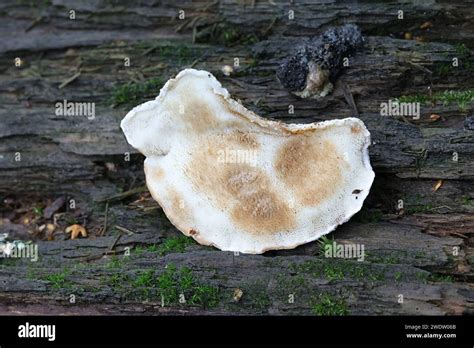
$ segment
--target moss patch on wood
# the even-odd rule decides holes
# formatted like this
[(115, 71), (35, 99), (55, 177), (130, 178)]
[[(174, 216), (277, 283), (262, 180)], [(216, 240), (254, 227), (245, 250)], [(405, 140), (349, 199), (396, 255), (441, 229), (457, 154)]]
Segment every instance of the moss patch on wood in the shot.
[(164, 271), (160, 275), (153, 269), (149, 269), (141, 271), (134, 277), (126, 274), (112, 274), (107, 278), (106, 285), (111, 287), (126, 300), (152, 300), (156, 301), (164, 306), (174, 306), (211, 308), (218, 305), (220, 298), (220, 291), (218, 287), (210, 284), (205, 284), (198, 279), (191, 269), (185, 266), (178, 268), (173, 264), (168, 264)]
[(314, 299), (313, 300), (311, 305), (313, 314), (320, 316), (341, 316), (349, 314), (349, 310), (346, 302), (344, 298), (339, 298), (331, 294), (327, 293), (323, 293)]
[(165, 255), (169, 253), (175, 253), (184, 252), (188, 246), (195, 244), (194, 240), (192, 238), (182, 235), (181, 236), (173, 237), (166, 238), (162, 244), (158, 246), (157, 251), (161, 256)]
[(366, 279), (370, 281), (380, 281), (385, 279), (385, 275), (384, 272), (379, 271), (370, 266), (370, 264), (353, 261), (338, 259), (331, 259), (319, 258), (316, 260), (307, 261), (300, 264), (294, 264), (290, 265), (290, 270), (299, 273), (308, 273), (315, 277), (327, 279), (331, 281), (340, 280), (347, 278), (360, 279)]
[(112, 91), (111, 101), (113, 106), (138, 104), (144, 101), (144, 99), (149, 98), (156, 97), (164, 84), (164, 80), (160, 78), (152, 78), (142, 83), (132, 82), (126, 83), (115, 87)]
[(396, 99), (399, 103), (419, 103), (423, 105), (427, 105), (430, 103), (434, 105), (438, 102), (442, 103), (445, 106), (453, 105), (457, 105), (461, 110), (466, 110), (470, 103), (474, 102), (474, 89), (468, 89), (466, 90), (446, 90), (441, 92), (433, 93), (431, 96), (423, 94), (404, 95)]
[(70, 288), (73, 284), (66, 278), (70, 275), (70, 271), (67, 269), (65, 269), (60, 272), (54, 273), (53, 273), (43, 276), (41, 279), (49, 282), (51, 287), (56, 290), (64, 289), (66, 288)]

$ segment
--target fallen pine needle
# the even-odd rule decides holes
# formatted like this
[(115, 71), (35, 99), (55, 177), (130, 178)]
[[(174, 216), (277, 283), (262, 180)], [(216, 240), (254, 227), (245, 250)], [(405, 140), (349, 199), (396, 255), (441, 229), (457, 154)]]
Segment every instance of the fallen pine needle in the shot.
[(121, 232), (125, 233), (130, 236), (136, 233), (124, 227), (117, 225), (115, 225), (115, 228)]
[(436, 184), (433, 186), (432, 191), (435, 192), (443, 185), (443, 180), (438, 180)]

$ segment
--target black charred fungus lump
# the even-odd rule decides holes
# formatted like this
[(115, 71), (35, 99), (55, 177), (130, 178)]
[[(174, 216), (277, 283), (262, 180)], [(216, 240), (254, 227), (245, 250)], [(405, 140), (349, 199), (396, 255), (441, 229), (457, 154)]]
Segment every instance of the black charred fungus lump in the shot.
[(277, 77), (284, 87), (296, 95), (305, 98), (320, 98), (325, 96), (331, 92), (333, 87), (332, 83), (339, 73), (341, 69), (343, 58), (347, 57), (363, 44), (363, 37), (358, 27), (354, 25), (347, 25), (340, 27), (335, 27), (329, 29), (321, 35), (308, 40), (295, 54), (287, 58), (279, 67), (277, 71)]

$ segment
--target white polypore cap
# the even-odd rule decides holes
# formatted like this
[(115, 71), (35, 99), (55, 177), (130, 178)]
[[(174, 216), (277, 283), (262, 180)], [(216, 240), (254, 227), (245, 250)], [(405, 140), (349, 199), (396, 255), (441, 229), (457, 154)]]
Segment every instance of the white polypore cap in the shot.
[(187, 236), (191, 236), (201, 244), (212, 245), (220, 249), (248, 253), (261, 253), (267, 250), (292, 248), (314, 240), (328, 233), (360, 210), (374, 179), (374, 173), (370, 165), (368, 153), (370, 134), (360, 119), (352, 118), (300, 125), (270, 121), (260, 117), (233, 100), (213, 75), (205, 71), (186, 69), (165, 84), (156, 100), (147, 102), (131, 110), (121, 122), (127, 141), (146, 156), (144, 165), (147, 185), (154, 199), (160, 204), (170, 221)]

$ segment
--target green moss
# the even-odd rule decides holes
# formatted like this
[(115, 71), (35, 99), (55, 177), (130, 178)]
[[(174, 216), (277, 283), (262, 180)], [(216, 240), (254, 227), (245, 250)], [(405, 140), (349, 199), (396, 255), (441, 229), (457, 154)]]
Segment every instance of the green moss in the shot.
[(466, 109), (467, 104), (474, 102), (474, 90), (468, 90), (460, 91), (448, 90), (437, 94), (435, 98), (440, 101), (445, 105), (449, 105), (456, 104), (458, 105), (460, 109)]
[(142, 73), (150, 74), (152, 73), (156, 74), (165, 73), (165, 68), (170, 66), (179, 67), (187, 66), (201, 57), (203, 53), (204, 48), (193, 45), (191, 45), (189, 41), (183, 41), (181, 40), (172, 42), (170, 41), (162, 42), (164, 41), (149, 41), (139, 42), (133, 46), (133, 51), (141, 51), (141, 56), (155, 56), (159, 58), (160, 64), (148, 66), (141, 69)]
[(417, 272), (416, 271), (415, 275), (416, 278), (424, 283), (429, 282), (427, 281), (433, 282), (437, 282), (450, 283), (454, 282), (454, 277), (448, 274), (435, 273)]
[(142, 246), (138, 245), (134, 247), (132, 251), (134, 252), (132, 253), (138, 256), (140, 256), (144, 253), (145, 249)]
[(447, 282), (452, 283), (454, 280), (452, 276), (450, 275), (441, 274), (437, 274), (433, 273), (434, 274), (430, 274), (427, 278), (428, 281), (437, 282)]
[(322, 255), (324, 256), (326, 252), (327, 249), (332, 250), (334, 241), (334, 238), (330, 239), (326, 236), (323, 236), (317, 241), (320, 247), (319, 251), (320, 255)]
[(190, 299), (190, 305), (201, 305), (206, 308), (211, 308), (216, 306), (219, 302), (219, 290), (217, 287), (209, 285), (198, 285), (194, 287), (192, 296)]
[(133, 282), (133, 286), (140, 287), (144, 287), (142, 286), (148, 287), (153, 286), (154, 278), (154, 270), (153, 271), (152, 269), (141, 272)]
[(425, 104), (427, 103), (429, 99), (427, 95), (416, 94), (414, 95), (404, 95), (395, 99), (400, 103), (416, 103)]
[(307, 297), (314, 289), (311, 283), (312, 277), (309, 277), (302, 274), (295, 274), (279, 273), (275, 278), (276, 282), (275, 297), (286, 303), (289, 299), (289, 295), (293, 295), (295, 298), (302, 299)]
[(395, 279), (397, 282), (401, 280), (402, 278), (402, 273), (400, 272), (395, 272), (394, 275)]
[[(443, 55), (447, 58), (451, 59), (455, 57), (459, 59), (459, 66), (466, 72), (473, 69), (474, 67), (472, 59), (470, 57), (470, 52), (465, 44), (456, 44), (455, 47), (455, 56), (451, 53), (445, 52)], [(444, 77), (448, 76), (457, 69), (460, 67), (454, 67), (451, 60), (448, 62), (437, 63), (434, 69), (434, 73), (440, 77)]]
[(71, 282), (69, 282), (66, 278), (70, 273), (69, 269), (64, 269), (64, 270), (58, 273), (53, 273), (45, 276), (41, 279), (48, 281), (54, 290), (55, 289), (59, 289), (68, 288), (71, 286)]
[(301, 264), (294, 264), (290, 265), (290, 269), (295, 272), (301, 273), (305, 273), (317, 278), (321, 277), (330, 280), (340, 280), (346, 278), (363, 279), (373, 281), (379, 281), (385, 279), (384, 273), (376, 270), (372, 267), (362, 264), (357, 261), (352, 261), (341, 259), (318, 259), (317, 260), (307, 261)]
[(454, 267), (457, 263), (456, 259), (452, 253), (448, 253), (447, 256), (447, 265), (445, 266), (450, 267)]
[(23, 260), (20, 258), (1, 258), (1, 265), (2, 267), (7, 266), (12, 266), (19, 265), (17, 264)]
[(431, 212), (434, 207), (432, 204), (428, 204), (424, 205), (416, 205), (408, 206), (405, 208), (405, 212), (408, 214), (423, 213)]
[(42, 217), (43, 215), (43, 208), (39, 207), (40, 206), (35, 206), (34, 208), (33, 206), (33, 211), (36, 217)]
[(324, 277), (329, 280), (339, 280), (344, 278), (344, 272), (341, 266), (339, 265), (325, 265), (324, 268)]
[(158, 249), (158, 245), (154, 244), (147, 246), (146, 250), (149, 252), (157, 252), (159, 248)]
[(418, 250), (415, 254), (414, 258), (417, 259), (421, 259), (426, 257), (426, 252), (425, 252), (421, 250), (419, 252)]
[(163, 256), (169, 253), (175, 253), (184, 252), (187, 247), (187, 246), (195, 244), (192, 238), (181, 235), (182, 236), (172, 237), (166, 238), (164, 242), (158, 247), (158, 253)]
[(37, 280), (36, 270), (32, 269), (34, 268), (29, 268), (29, 270), (27, 272), (26, 277), (27, 279), (32, 281)]
[(206, 308), (215, 307), (219, 301), (219, 290), (217, 287), (200, 283), (195, 277), (189, 268), (185, 267), (178, 269), (172, 264), (169, 264), (164, 272), (157, 279), (158, 296), (162, 298), (165, 305), (170, 305), (179, 304), (180, 296), (182, 293), (186, 301), (186, 305), (197, 305)]
[(426, 95), (416, 94), (418, 95), (408, 95), (402, 96), (396, 99), (401, 103), (405, 103), (418, 102), (421, 104), (426, 104), (430, 102), (434, 103), (439, 102), (443, 103), (443, 105), (447, 106), (456, 104), (463, 111), (470, 103), (474, 102), (474, 89), (469, 89), (467, 90), (458, 91), (454, 90), (446, 90), (441, 92), (435, 93), (430, 97)]
[(118, 289), (122, 288), (125, 284), (129, 283), (129, 279), (127, 275), (122, 273), (117, 273), (110, 275), (110, 276), (107, 281), (107, 285), (108, 285), (113, 288)]
[(161, 274), (157, 275), (154, 269), (150, 269), (139, 272), (134, 278), (122, 273), (110, 275), (105, 283), (114, 289), (120, 295), (126, 298), (147, 299), (152, 299), (163, 304), (165, 306), (197, 306), (205, 308), (211, 308), (218, 305), (220, 297), (220, 292), (218, 287), (200, 282), (189, 268), (183, 267), (179, 269), (173, 264), (169, 264)]
[(375, 269), (365, 266), (357, 264), (353, 264), (347, 268), (346, 272), (348, 276), (349, 276), (356, 279), (360, 279), (369, 280), (373, 282), (376, 281), (381, 281), (385, 279), (385, 275), (383, 271), (379, 271)]
[(456, 44), (455, 47), (456, 53), (463, 56), (469, 54), (470, 52), (466, 45), (464, 44)]
[(375, 255), (371, 253), (370, 255), (366, 253), (366, 260), (371, 263), (384, 264), (401, 264), (411, 262), (410, 260), (413, 258), (416, 259), (422, 259), (426, 257), (426, 252), (419, 250), (414, 253), (401, 250), (397, 251), (393, 251), (384, 253), (380, 255)]
[[(407, 214), (422, 213), (429, 212), (435, 207), (431, 204), (426, 202), (426, 197), (418, 194), (414, 196), (401, 197), (404, 203), (404, 212)], [(421, 170), (421, 168), (425, 159), (424, 151), (421, 156), (417, 156), (417, 169)]]
[(416, 272), (415, 275), (416, 279), (424, 283), (426, 282), (428, 278), (428, 274), (425, 272)]
[(437, 65), (436, 64), (434, 71), (435, 75), (442, 77), (448, 76), (453, 68), (454, 68), (451, 63), (442, 63)]
[(189, 44), (184, 44), (174, 45), (170, 44), (172, 45), (167, 45), (161, 46), (157, 48), (157, 53), (160, 58), (164, 60), (168, 60), (179, 66), (184, 65), (191, 62), (191, 60), (195, 58), (196, 52), (191, 48)]
[(122, 258), (120, 258), (115, 255), (113, 255), (109, 261), (105, 265), (106, 268), (111, 269), (122, 268), (122, 267), (124, 263), (124, 259)]
[(293, 292), (297, 290), (301, 290), (307, 287), (308, 283), (304, 276), (300, 274), (296, 275), (292, 275), (284, 274), (281, 273), (276, 276), (278, 286), (285, 294)]
[(320, 294), (317, 299), (314, 300), (312, 306), (312, 310), (315, 315), (322, 316), (341, 316), (349, 314), (348, 307), (345, 300), (341, 298), (337, 298), (333, 295), (326, 293), (324, 294)]
[(213, 44), (222, 45), (229, 47), (239, 44), (245, 45), (249, 45), (259, 41), (264, 37), (258, 34), (253, 31), (244, 31), (241, 26), (239, 26), (224, 22), (215, 24), (213, 27), (208, 27), (200, 31), (196, 36), (196, 41), (203, 43), (209, 43)]
[(375, 255), (366, 255), (366, 260), (372, 263), (385, 264), (397, 264), (402, 263), (401, 260), (401, 256), (403, 255), (395, 254), (391, 254), (389, 255), (385, 255), (381, 256)]
[(272, 302), (267, 292), (267, 285), (262, 282), (256, 282), (243, 287), (244, 294), (251, 303), (253, 308), (260, 310), (266, 310), (270, 306)]
[(142, 102), (147, 98), (151, 98), (156, 96), (161, 88), (164, 84), (164, 81), (160, 78), (154, 78), (146, 81), (142, 83), (131, 82), (115, 87), (112, 91), (112, 103), (114, 106), (123, 105), (138, 104)]

